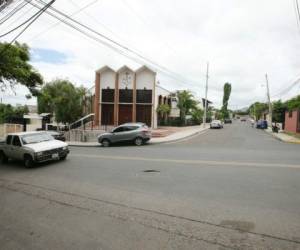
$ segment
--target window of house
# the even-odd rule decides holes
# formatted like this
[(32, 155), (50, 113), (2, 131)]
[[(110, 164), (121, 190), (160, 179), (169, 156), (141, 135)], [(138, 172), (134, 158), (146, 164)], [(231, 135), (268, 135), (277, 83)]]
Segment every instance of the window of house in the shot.
[(136, 102), (139, 103), (152, 103), (152, 90), (148, 90), (144, 89), (143, 90), (139, 89), (138, 91), (137, 89), (137, 98)]
[(119, 102), (122, 103), (132, 103), (133, 101), (133, 90), (131, 89), (120, 89), (119, 92)]
[(102, 102), (114, 102), (114, 93), (115, 93), (114, 89), (102, 89)]
[(289, 111), (289, 118), (292, 118), (293, 116), (293, 112), (291, 111)]

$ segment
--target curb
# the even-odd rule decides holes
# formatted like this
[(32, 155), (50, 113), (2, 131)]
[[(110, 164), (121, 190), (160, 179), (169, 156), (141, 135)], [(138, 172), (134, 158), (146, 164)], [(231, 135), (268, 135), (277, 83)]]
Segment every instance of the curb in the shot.
[(197, 135), (199, 135), (204, 133), (210, 128), (205, 128), (204, 130), (198, 131), (194, 133), (184, 137), (180, 138), (167, 141), (157, 142), (151, 142), (150, 140), (149, 144), (155, 145), (156, 144), (168, 144), (175, 143), (180, 141), (184, 141), (189, 139)]
[[(149, 145), (153, 145), (164, 144), (173, 143), (185, 140), (187, 140), (197, 135), (199, 135), (205, 133), (210, 128), (206, 128), (204, 129), (196, 132), (184, 137), (170, 140), (169, 141), (153, 142), (148, 142)], [(99, 143), (94, 145), (75, 144), (70, 144), (67, 142), (70, 147), (101, 147), (101, 145)]]
[(296, 141), (285, 140), (277, 136), (272, 132), (270, 132), (266, 130), (263, 130), (268, 134), (269, 134), (276, 139), (282, 142), (294, 144), (300, 144), (300, 142)]

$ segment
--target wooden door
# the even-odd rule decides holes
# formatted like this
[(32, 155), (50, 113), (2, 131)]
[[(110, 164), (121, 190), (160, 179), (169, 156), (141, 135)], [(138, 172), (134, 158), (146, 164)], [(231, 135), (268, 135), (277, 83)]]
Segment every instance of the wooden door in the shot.
[(119, 107), (119, 115), (118, 124), (120, 125), (124, 123), (132, 122), (132, 105), (128, 105), (120, 104)]
[(150, 105), (137, 105), (136, 110), (136, 121), (138, 122), (142, 122), (148, 125), (149, 126), (151, 126), (152, 114), (152, 106)]
[(114, 123), (114, 105), (112, 104), (102, 104), (101, 111), (101, 124), (104, 125), (113, 125)]

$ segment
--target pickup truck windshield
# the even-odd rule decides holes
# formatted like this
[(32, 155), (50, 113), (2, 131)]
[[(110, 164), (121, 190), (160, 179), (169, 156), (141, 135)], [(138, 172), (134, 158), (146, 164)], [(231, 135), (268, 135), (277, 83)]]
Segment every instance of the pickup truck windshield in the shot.
[(52, 136), (46, 133), (35, 133), (37, 134), (32, 134), (24, 135), (21, 137), (23, 144), (39, 143), (40, 142), (52, 140), (55, 139)]

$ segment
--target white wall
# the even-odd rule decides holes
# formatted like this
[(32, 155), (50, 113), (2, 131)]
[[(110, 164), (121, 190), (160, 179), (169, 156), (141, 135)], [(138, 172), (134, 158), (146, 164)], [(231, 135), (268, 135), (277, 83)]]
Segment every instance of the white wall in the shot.
[(158, 106), (158, 99), (160, 95), (163, 97), (168, 96), (172, 93), (171, 92), (157, 85), (156, 86), (155, 92), (154, 109), (154, 116), (153, 127), (156, 128), (157, 128), (157, 121), (158, 123), (157, 118), (158, 120), (157, 115), (157, 114), (156, 110)]
[(107, 89), (109, 87), (111, 89), (115, 89), (115, 85), (116, 73), (110, 70), (107, 70), (100, 73), (100, 103), (102, 99), (102, 89)]
[(135, 72), (133, 72), (128, 69), (125, 70), (119, 73), (119, 80), (118, 78), (119, 89), (125, 89), (126, 87), (123, 82), (125, 81), (122, 81), (126, 79), (126, 74), (124, 73), (128, 72), (129, 73), (128, 78), (128, 83), (127, 88), (129, 89), (133, 89), (134, 73)]
[(146, 88), (148, 90), (152, 89), (153, 90), (155, 78), (155, 73), (152, 72), (146, 69), (142, 71), (137, 73), (136, 76), (136, 89), (142, 89)]

